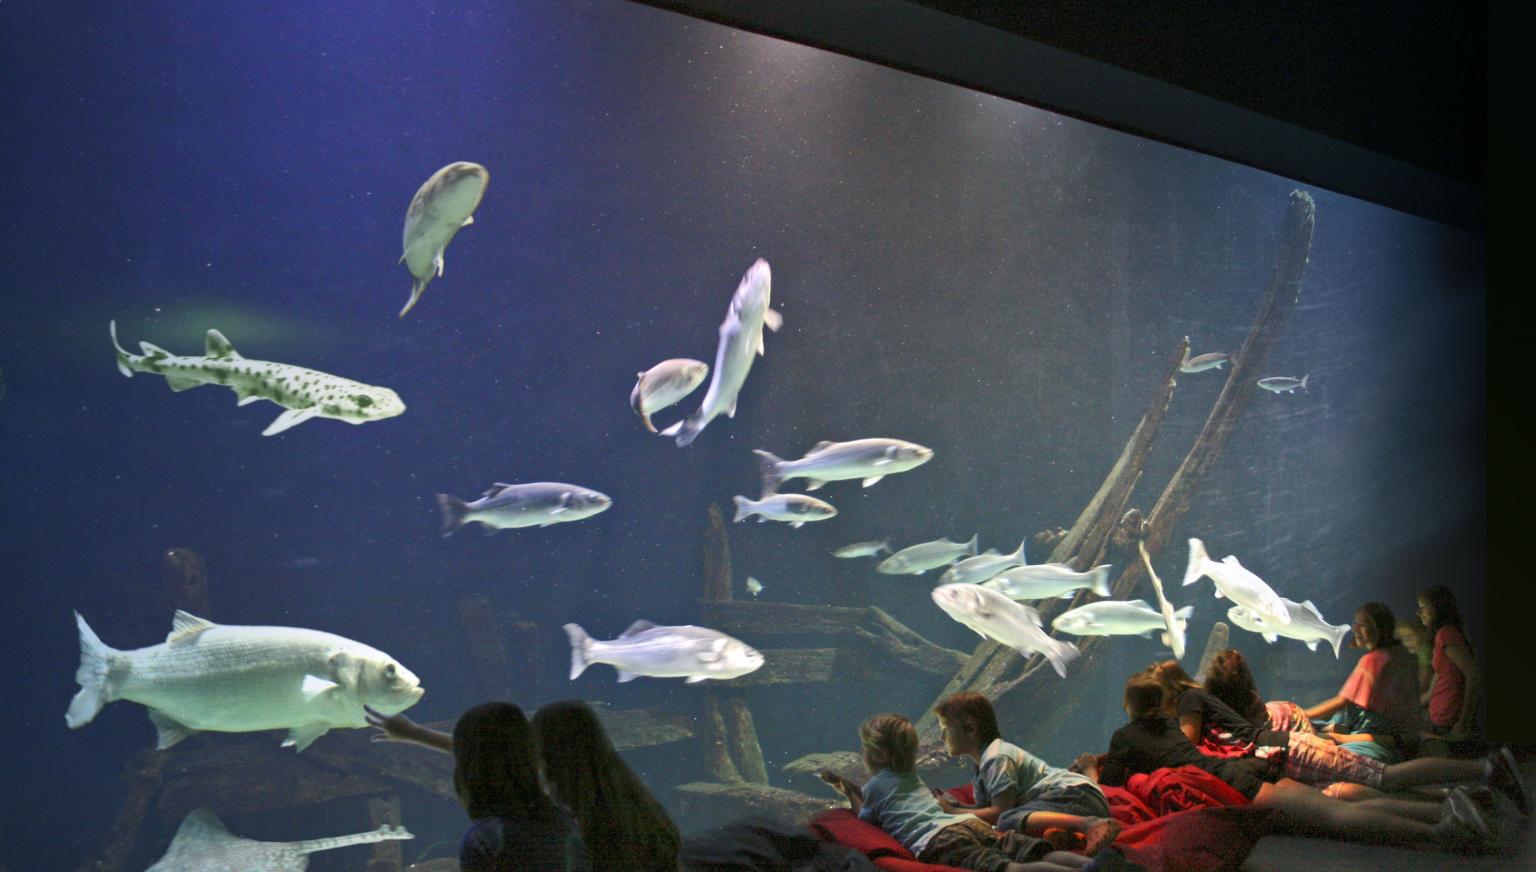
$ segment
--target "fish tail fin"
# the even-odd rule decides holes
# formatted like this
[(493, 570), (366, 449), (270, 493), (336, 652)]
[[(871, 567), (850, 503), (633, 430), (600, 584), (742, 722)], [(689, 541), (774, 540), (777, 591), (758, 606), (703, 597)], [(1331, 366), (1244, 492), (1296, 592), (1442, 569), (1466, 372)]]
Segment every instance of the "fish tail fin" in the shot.
[(81, 657), (76, 676), (80, 689), (71, 701), (66, 717), (66, 723), (72, 729), (76, 729), (90, 722), (105, 705), (113, 699), (110, 677), (112, 656), (119, 653), (103, 643), (79, 613), (75, 612), (81, 651)]
[(1210, 559), (1201, 539), (1191, 537), (1188, 541), (1189, 547), (1189, 558), (1182, 585), (1187, 586), (1196, 582), (1203, 574), (1204, 564)]
[(1301, 380), (1300, 386), (1305, 392), (1307, 389), (1307, 385), (1309, 374), (1305, 374)]
[(468, 504), (464, 501), (451, 495), (442, 493), (435, 495), (442, 514), (442, 535), (446, 538), (465, 523), (465, 517), (469, 510)]
[(1054, 669), (1060, 677), (1065, 678), (1068, 665), (1079, 657), (1081, 653), (1075, 644), (1065, 641), (1059, 641), (1044, 653)]
[(589, 656), (594, 641), (579, 624), (568, 623), (562, 626), (567, 633), (572, 648), (571, 661), (570, 680), (575, 680), (592, 662)]
[(119, 343), (114, 319), (109, 321), (109, 330), (116, 354), (116, 366), (125, 377), (133, 377), (133, 370), (128, 366), (129, 354)]
[(1095, 567), (1090, 573), (1090, 589), (1096, 596), (1107, 597), (1111, 596), (1111, 590), (1109, 586), (1109, 571), (1112, 565), (1106, 564)]
[(1186, 606), (1175, 611), (1174, 614), (1176, 621), (1181, 627), (1187, 627), (1188, 620), (1192, 617), (1193, 610), (1193, 606)]
[(779, 465), (783, 463), (783, 459), (765, 450), (753, 449), (759, 460), (759, 464), (762, 481), (762, 499), (775, 495), (782, 478), (779, 474)]
[(966, 543), (967, 551), (971, 556), (975, 556), (979, 553), (978, 550), (979, 534), (973, 534), (972, 538)]
[(894, 553), (893, 549), (890, 546), (890, 540), (886, 539), (881, 543), (881, 547), (876, 551), (876, 555)]
[(736, 509), (733, 522), (740, 522), (753, 513), (753, 502), (744, 496), (736, 495), (733, 499)]
[(1329, 640), (1335, 653), (1336, 659), (1340, 658), (1341, 646), (1344, 638), (1350, 631), (1351, 627), (1343, 625), (1339, 625), (1332, 628)]
[(1017, 559), (1024, 565), (1028, 565), (1026, 546), (1030, 538), (1027, 534), (1021, 541), (1016, 551)]
[(418, 302), (432, 276), (430, 274), (426, 279), (414, 278), (410, 297), (405, 305), (397, 317), (402, 318), (414, 308)]
[(702, 426), (695, 423), (696, 415), (691, 415), (661, 431), (661, 435), (674, 437), (677, 447), (686, 447), (691, 444), (702, 430)]
[(644, 412), (640, 412), (640, 417), (644, 425), (649, 432), (655, 434), (658, 432), (651, 420), (650, 415)]

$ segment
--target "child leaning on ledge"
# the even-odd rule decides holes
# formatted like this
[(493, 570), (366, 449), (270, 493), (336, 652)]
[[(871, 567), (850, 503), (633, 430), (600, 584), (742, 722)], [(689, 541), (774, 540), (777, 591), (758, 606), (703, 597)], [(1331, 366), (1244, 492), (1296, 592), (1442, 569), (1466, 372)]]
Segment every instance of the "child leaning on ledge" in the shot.
[(1079, 869), (1088, 864), (1088, 857), (1066, 852), (1051, 852), (1048, 843), (1016, 832), (1002, 833), (972, 814), (947, 814), (914, 770), (918, 747), (917, 732), (909, 720), (898, 714), (878, 714), (859, 727), (863, 761), (873, 777), (861, 788), (825, 769), (818, 776), (845, 795), (853, 811), (863, 820), (877, 825), (903, 844), (921, 862), (991, 872), (1051, 872)]

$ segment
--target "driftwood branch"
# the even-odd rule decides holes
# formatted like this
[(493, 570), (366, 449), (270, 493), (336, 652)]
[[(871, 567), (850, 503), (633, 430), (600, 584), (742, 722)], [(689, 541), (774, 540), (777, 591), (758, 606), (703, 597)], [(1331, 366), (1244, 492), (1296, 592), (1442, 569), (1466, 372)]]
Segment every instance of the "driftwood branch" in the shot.
[(689, 783), (676, 787), (681, 816), (694, 826), (705, 827), (740, 819), (749, 815), (764, 815), (787, 826), (801, 827), (813, 814), (846, 802), (833, 796), (820, 797), (785, 789), (746, 783)]
[[(815, 636), (820, 635), (834, 636), (840, 641), (856, 642), (878, 654), (886, 670), (893, 659), (918, 671), (947, 677), (967, 661), (964, 653), (934, 645), (877, 607), (856, 608), (756, 602), (735, 602), (725, 603), (704, 601), (701, 608), (706, 625), (730, 634), (750, 638), (779, 635)], [(774, 665), (774, 655), (783, 656), (784, 651), (770, 653), (761, 673)], [(850, 671), (855, 676), (863, 674), (864, 669), (854, 668)], [(757, 672), (736, 680), (743, 683)], [(848, 657), (848, 664), (856, 663), (858, 658)], [(840, 644), (839, 650), (855, 647)]]
[[(396, 840), (386, 840), (374, 844), (370, 859), (365, 867), (365, 872), (401, 872), (403, 861), (400, 842)], [(371, 821), (371, 829), (376, 829), (383, 825), (402, 826), (401, 805), (398, 795), (392, 794), (386, 797), (377, 797), (369, 800), (368, 805)]]
[(1229, 638), (1230, 630), (1226, 622), (1218, 621), (1213, 627), (1196, 671), (1194, 677), (1197, 682), (1203, 682), (1215, 655), (1229, 646)]
[(729, 743), (725, 721), (716, 693), (711, 691), (703, 695), (702, 727), (700, 736), (705, 760), (706, 770), (714, 781), (726, 784), (732, 784), (744, 781), (729, 752)]
[(728, 736), (731, 742), (730, 750), (740, 775), (750, 784), (769, 785), (765, 763), (750, 710), (739, 695), (731, 695), (726, 701), (724, 713), (728, 727)]

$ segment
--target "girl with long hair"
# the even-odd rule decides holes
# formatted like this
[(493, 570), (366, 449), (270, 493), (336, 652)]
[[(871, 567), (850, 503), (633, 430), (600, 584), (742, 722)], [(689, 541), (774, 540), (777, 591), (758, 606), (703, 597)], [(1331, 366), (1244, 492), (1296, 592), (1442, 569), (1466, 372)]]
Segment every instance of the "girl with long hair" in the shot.
[(1308, 719), (1329, 719), (1321, 734), (1351, 751), (1387, 763), (1400, 762), (1412, 754), (1422, 728), (1415, 658), (1395, 635), (1395, 619), (1389, 607), (1379, 602), (1366, 602), (1356, 611), (1352, 628), (1352, 646), (1365, 648), (1367, 652), (1357, 664), (1338, 694), (1305, 710)]
[(1482, 677), (1466, 634), (1454, 594), (1444, 585), (1435, 585), (1419, 593), (1417, 615), (1433, 641), (1431, 686), (1422, 694), (1421, 702), (1427, 709), (1429, 724), (1428, 733), (1447, 743), (1453, 744), (1471, 739), (1475, 733), (1475, 718), (1482, 688)]

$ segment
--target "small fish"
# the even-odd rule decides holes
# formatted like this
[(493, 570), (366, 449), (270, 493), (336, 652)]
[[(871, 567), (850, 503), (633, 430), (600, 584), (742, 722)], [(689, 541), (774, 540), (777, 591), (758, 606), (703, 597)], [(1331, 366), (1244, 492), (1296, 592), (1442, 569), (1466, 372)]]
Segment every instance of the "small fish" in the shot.
[(1017, 650), (1027, 657), (1035, 652), (1045, 656), (1059, 676), (1065, 677), (1067, 665), (1080, 655), (1079, 649), (1072, 643), (1052, 638), (1043, 630), (1041, 615), (1034, 609), (1009, 599), (996, 591), (979, 585), (963, 584), (950, 584), (935, 587), (931, 595), (935, 603), (954, 620), (970, 628), (986, 639), (991, 639)]
[(1180, 371), (1186, 373), (1196, 373), (1211, 369), (1219, 369), (1233, 357), (1230, 353), (1209, 353), (1190, 357), (1186, 348), (1185, 356), (1180, 365)]
[(488, 171), (479, 164), (461, 161), (452, 163), (438, 170), (419, 188), (409, 204), (403, 231), (403, 253), (399, 262), (406, 265), (413, 278), (413, 286), (407, 303), (398, 315), (402, 318), (416, 305), (429, 281), (443, 274), (445, 248), (460, 229), (473, 223), (472, 214), (479, 205), (488, 182)]
[(592, 663), (609, 663), (617, 669), (619, 682), (626, 682), (640, 676), (657, 677), (685, 677), (688, 685), (711, 679), (724, 680), (750, 673), (764, 665), (763, 655), (739, 640), (714, 630), (693, 626), (660, 626), (645, 620), (638, 620), (616, 639), (606, 642), (592, 639), (577, 623), (564, 624), (572, 649), (570, 679), (574, 680)]
[(1296, 389), (1306, 390), (1309, 375), (1305, 375), (1300, 379), (1289, 377), (1269, 377), (1257, 380), (1257, 385), (1261, 388), (1278, 394), (1283, 393), (1294, 393)]
[(749, 576), (744, 583), (747, 590), (754, 598), (758, 596), (764, 588), (761, 582), (754, 577)]
[(974, 534), (972, 539), (964, 543), (956, 543), (946, 538), (913, 545), (896, 552), (883, 560), (876, 567), (876, 571), (885, 574), (921, 574), (929, 570), (953, 563), (967, 555), (973, 556), (977, 554), (978, 537)]
[(1258, 616), (1277, 624), (1289, 624), (1292, 618), (1281, 597), (1263, 580), (1240, 564), (1235, 556), (1229, 555), (1219, 562), (1211, 560), (1201, 540), (1193, 537), (1189, 541), (1189, 558), (1183, 585), (1188, 586), (1206, 575), (1214, 582), (1216, 598), (1228, 597), (1236, 604), (1246, 606)]
[(158, 732), (157, 748), (163, 750), (200, 731), (245, 732), (289, 728), (282, 746), (302, 750), (332, 728), (366, 728), (365, 704), (389, 716), (418, 703), (424, 692), (416, 676), (382, 651), (330, 633), (289, 627), (218, 625), (178, 609), (165, 643), (133, 650), (116, 650), (105, 645), (79, 614), (75, 613), (81, 652), (76, 680), (81, 687), (70, 703), (65, 722), (73, 730), (90, 723), (105, 705), (121, 698), (145, 705)]
[(889, 539), (888, 540), (859, 542), (841, 547), (832, 552), (833, 556), (845, 559), (879, 555), (890, 552)]
[(999, 592), (1011, 599), (1021, 601), (1054, 598), (1071, 599), (1079, 589), (1088, 589), (1098, 596), (1105, 597), (1111, 594), (1108, 584), (1110, 565), (1100, 565), (1086, 572), (1075, 571), (1069, 564), (1048, 563), (1044, 564), (1018, 566), (1005, 570), (984, 583), (985, 587)]
[(838, 509), (823, 501), (803, 494), (774, 495), (757, 502), (739, 494), (733, 497), (737, 511), (732, 521), (739, 522), (752, 515), (758, 515), (760, 522), (772, 520), (789, 522), (791, 527), (798, 528), (807, 522), (825, 520), (835, 516)]
[(1328, 641), (1332, 646), (1337, 660), (1340, 655), (1342, 641), (1351, 631), (1350, 625), (1330, 625), (1310, 600), (1299, 603), (1281, 598), (1291, 618), (1290, 624), (1276, 624), (1266, 620), (1245, 606), (1237, 605), (1228, 609), (1228, 616), (1232, 623), (1248, 631), (1260, 634), (1271, 645), (1281, 636), (1305, 642), (1309, 650), (1315, 651), (1319, 641)]
[(764, 496), (771, 496), (784, 481), (797, 477), (809, 479), (805, 490), (814, 491), (830, 481), (861, 479), (863, 487), (869, 487), (888, 475), (910, 470), (925, 463), (933, 457), (932, 449), (899, 439), (867, 438), (845, 442), (822, 441), (818, 443), (800, 460), (788, 461), (761, 449), (753, 451), (760, 459)]
[(271, 842), (251, 840), (233, 835), (210, 809), (200, 808), (187, 815), (176, 832), (165, 854), (145, 872), (212, 872), (216, 870), (260, 870), (264, 872), (303, 872), (308, 868), (309, 854), (356, 845), (415, 838), (406, 828), (386, 825), (370, 832), (293, 842)]
[(765, 354), (763, 330), (777, 331), (782, 325), (782, 315), (771, 308), (771, 271), (767, 261), (759, 257), (744, 274), (732, 298), (726, 317), (720, 326), (716, 357), (709, 387), (699, 409), (691, 415), (662, 431), (662, 435), (673, 437), (680, 448), (690, 445), (710, 422), (721, 414), (734, 418), (739, 395), (756, 357)]
[(584, 487), (556, 482), (543, 482), (520, 484), (497, 482), (477, 500), (468, 502), (447, 494), (436, 494), (442, 514), (442, 536), (447, 537), (461, 526), (473, 522), (485, 525), (487, 534), (506, 529), (548, 525), (585, 519), (609, 509), (613, 501), (606, 495)]
[(979, 584), (987, 581), (1007, 569), (1028, 564), (1025, 552), (1026, 537), (1014, 552), (1007, 554), (1000, 554), (994, 551), (968, 558), (952, 565), (940, 578), (940, 583), (966, 583)]
[[(1065, 612), (1054, 619), (1052, 625), (1055, 630), (1081, 636), (1139, 635), (1150, 639), (1157, 632), (1165, 645), (1172, 645), (1165, 616), (1146, 602), (1138, 599), (1129, 601), (1113, 600), (1092, 603)], [(1185, 629), (1193, 611), (1192, 605), (1173, 611), (1175, 623), (1180, 630)]]
[(206, 331), (204, 356), (176, 356), (147, 342), (140, 342), (143, 355), (133, 355), (119, 345), (114, 320), (108, 326), (116, 353), (117, 368), (130, 379), (135, 371), (163, 375), (172, 391), (179, 392), (209, 383), (228, 387), (236, 393), (240, 407), (266, 399), (287, 409), (262, 432), (263, 436), (275, 435), (314, 417), (340, 420), (354, 425), (401, 415), (406, 408), (393, 390), (369, 385), (299, 366), (244, 358), (216, 328)]
[(653, 433), (657, 432), (650, 419), (651, 414), (679, 402), (699, 386), (709, 372), (709, 366), (705, 362), (689, 359), (667, 359), (645, 371), (639, 372), (630, 399), (631, 406), (648, 430)]

